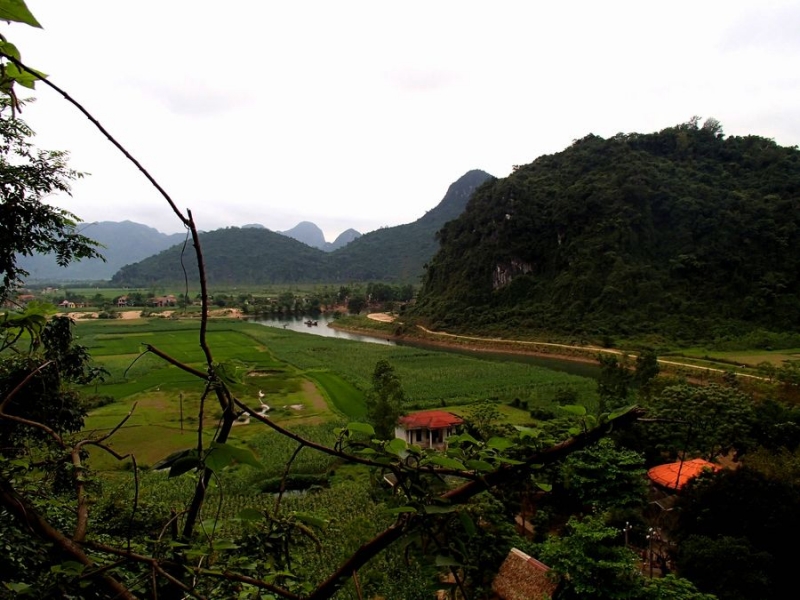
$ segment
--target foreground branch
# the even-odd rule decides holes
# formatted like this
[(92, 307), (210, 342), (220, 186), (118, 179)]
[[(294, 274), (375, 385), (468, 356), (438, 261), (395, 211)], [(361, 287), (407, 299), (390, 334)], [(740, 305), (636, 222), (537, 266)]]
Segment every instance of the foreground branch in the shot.
[[(478, 494), (503, 483), (518, 480), (520, 474), (535, 465), (548, 465), (562, 460), (572, 453), (592, 445), (609, 434), (611, 427), (622, 428), (631, 427), (644, 413), (643, 409), (636, 407), (610, 421), (587, 432), (580, 434), (550, 448), (534, 453), (527, 458), (524, 465), (505, 465), (477, 480), (470, 481), (459, 487), (444, 493), (438, 498), (452, 504), (462, 504)], [(362, 546), (325, 581), (321, 584), (308, 596), (306, 600), (328, 600), (345, 584), (353, 572), (357, 571), (370, 561), (375, 555), (384, 550), (407, 533), (422, 525), (426, 515), (415, 513), (402, 518)]]
[[(56, 529), (39, 514), (38, 510), (12, 487), (6, 479), (0, 477), (0, 504), (4, 507), (43, 541), (51, 543), (66, 556), (88, 567), (95, 567), (95, 563), (82, 549), (79, 545), (68, 538)], [(104, 572), (98, 571), (97, 577), (106, 589), (110, 597), (121, 599), (136, 600), (136, 598), (123, 584)]]

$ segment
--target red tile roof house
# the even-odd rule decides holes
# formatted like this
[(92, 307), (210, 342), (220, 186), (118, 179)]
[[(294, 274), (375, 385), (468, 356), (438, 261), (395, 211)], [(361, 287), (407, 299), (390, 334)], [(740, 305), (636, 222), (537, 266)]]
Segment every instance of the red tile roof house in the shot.
[(410, 444), (415, 444), (425, 448), (431, 448), (442, 449), (446, 447), (447, 437), (455, 433), (455, 427), (463, 423), (461, 418), (448, 412), (439, 410), (432, 410), (414, 413), (401, 417), (395, 430), (395, 437), (403, 439)]

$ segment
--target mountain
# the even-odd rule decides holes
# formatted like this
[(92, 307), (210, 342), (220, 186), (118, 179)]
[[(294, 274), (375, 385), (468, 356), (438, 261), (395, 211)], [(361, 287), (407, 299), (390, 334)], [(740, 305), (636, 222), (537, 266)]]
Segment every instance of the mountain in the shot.
[(332, 254), (333, 261), (331, 266), (338, 280), (354, 280), (393, 281), (417, 283), (424, 272), (424, 265), (435, 253), (438, 248), (436, 233), (443, 225), (463, 212), (471, 196), (480, 185), (493, 177), (487, 173), (479, 170), (471, 170), (450, 185), (444, 197), (437, 206), (412, 223), (393, 227), (384, 228), (365, 234)]
[(339, 235), (333, 243), (326, 242), (323, 231), (315, 224), (307, 221), (303, 221), (290, 230), (278, 232), (312, 247), (328, 252), (335, 250), (344, 246), (362, 235), (354, 229), (349, 229)]
[[(243, 283), (259, 284), (329, 282), (326, 262), (327, 254), (284, 235), (266, 229), (230, 227), (200, 234), (207, 278), (210, 285), (223, 285)], [(186, 272), (190, 282), (197, 283), (197, 278), (193, 247), (184, 248), (182, 244), (170, 248), (137, 263), (123, 267), (112, 278), (112, 283), (121, 286), (145, 286), (157, 284), (172, 284), (183, 281), (184, 273), (181, 264), (191, 265)]]
[(351, 228), (350, 228), (339, 234), (332, 244), (328, 242), (326, 250), (333, 251), (345, 246), (355, 240), (361, 237), (361, 233)]
[(652, 134), (619, 134), (607, 140), (591, 134), (561, 152), (516, 168), (508, 178), (493, 180), (479, 188), (460, 217), (446, 224), (439, 234), (440, 250), (430, 261), (414, 313), (436, 327), (460, 330), (512, 333), (539, 331), (560, 332), (581, 339), (609, 336), (658, 336), (686, 340), (723, 339), (760, 328), (781, 332), (800, 332), (800, 151), (757, 136), (725, 137), (718, 122), (710, 118), (702, 127), (696, 119)]
[(325, 249), (326, 243), (323, 232), (316, 224), (306, 221), (299, 223), (290, 230), (277, 232), (292, 238), (314, 248)]
[[(343, 232), (331, 246), (342, 246), (331, 252), (326, 252), (286, 235), (259, 228), (228, 228), (201, 234), (209, 284), (267, 284), (313, 282), (328, 283), (362, 281), (376, 281), (417, 282), (424, 271), (424, 264), (437, 250), (436, 231), (448, 220), (463, 210), (476, 187), (492, 176), (481, 171), (470, 171), (450, 186), (440, 204), (413, 223), (379, 230), (362, 236), (352, 229)], [(184, 280), (180, 265), (181, 245), (121, 269), (111, 280), (117, 285), (142, 286), (173, 283)], [(301, 223), (290, 231), (298, 235), (319, 232), (318, 241), (323, 235), (313, 223)]]
[(80, 261), (65, 267), (58, 266), (54, 254), (18, 257), (18, 263), (31, 274), (26, 281), (82, 281), (110, 279), (123, 265), (133, 263), (183, 241), (186, 234), (164, 234), (151, 227), (129, 221), (117, 222), (105, 222), (85, 223), (80, 225), (81, 233), (100, 243), (104, 247), (100, 249), (106, 261), (97, 259)]

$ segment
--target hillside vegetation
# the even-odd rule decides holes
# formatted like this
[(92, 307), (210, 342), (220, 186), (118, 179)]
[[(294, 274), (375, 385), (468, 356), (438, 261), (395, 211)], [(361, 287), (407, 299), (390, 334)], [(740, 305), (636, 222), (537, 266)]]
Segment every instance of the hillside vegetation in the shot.
[[(211, 285), (238, 284), (260, 285), (289, 283), (375, 281), (417, 283), (424, 272), (424, 266), (437, 250), (436, 232), (448, 221), (460, 215), (476, 187), (492, 176), (484, 172), (475, 170), (467, 173), (451, 185), (439, 205), (411, 224), (385, 228), (361, 236), (334, 252), (325, 252), (270, 230), (257, 228), (228, 228), (200, 234), (205, 256), (208, 280)], [(180, 257), (184, 246), (177, 245), (159, 254), (123, 268), (112, 277), (113, 284), (123, 286), (145, 286), (183, 282), (184, 276)], [(187, 273), (190, 281), (197, 280), (194, 271)]]
[(441, 250), (429, 263), (416, 313), (442, 329), (516, 332), (556, 331), (578, 336), (666, 336), (673, 339), (694, 340), (736, 336), (750, 330), (799, 331), (800, 322), (800, 152), (757, 136), (725, 137), (718, 122), (710, 119), (702, 126), (695, 120), (651, 134), (619, 134), (607, 140), (591, 134), (565, 150), (517, 168), (509, 177), (488, 182), (475, 193), (461, 217), (447, 224), (439, 234)]

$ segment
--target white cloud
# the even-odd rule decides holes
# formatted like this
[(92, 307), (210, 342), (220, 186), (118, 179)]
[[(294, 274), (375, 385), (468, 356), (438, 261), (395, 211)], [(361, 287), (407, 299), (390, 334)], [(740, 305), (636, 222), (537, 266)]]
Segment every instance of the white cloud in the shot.
[[(347, 227), (363, 230), (413, 221), (438, 203), (450, 183), (468, 170), (479, 167), (501, 177), (542, 154), (556, 152), (590, 132), (600, 135), (661, 129), (697, 115), (718, 117), (728, 134), (761, 134), (789, 146), (799, 142), (800, 80), (790, 66), (798, 62), (797, 3), (736, 0), (728, 2), (566, 2), (542, 4), (525, 1), (472, 2), (245, 2), (222, 4), (205, 0), (28, 2), (45, 28), (42, 32), (12, 24), (2, 29), (22, 50), (24, 60), (43, 70), (84, 104), (159, 179), (181, 208), (191, 208), (202, 229), (256, 222), (282, 231), (305, 219), (317, 223), (330, 239)], [(37, 103), (24, 111), (42, 147), (71, 150), (75, 167), (92, 173), (65, 204), (84, 219), (137, 220), (169, 232), (181, 228), (152, 187), (72, 108), (51, 91), (39, 87)]]

